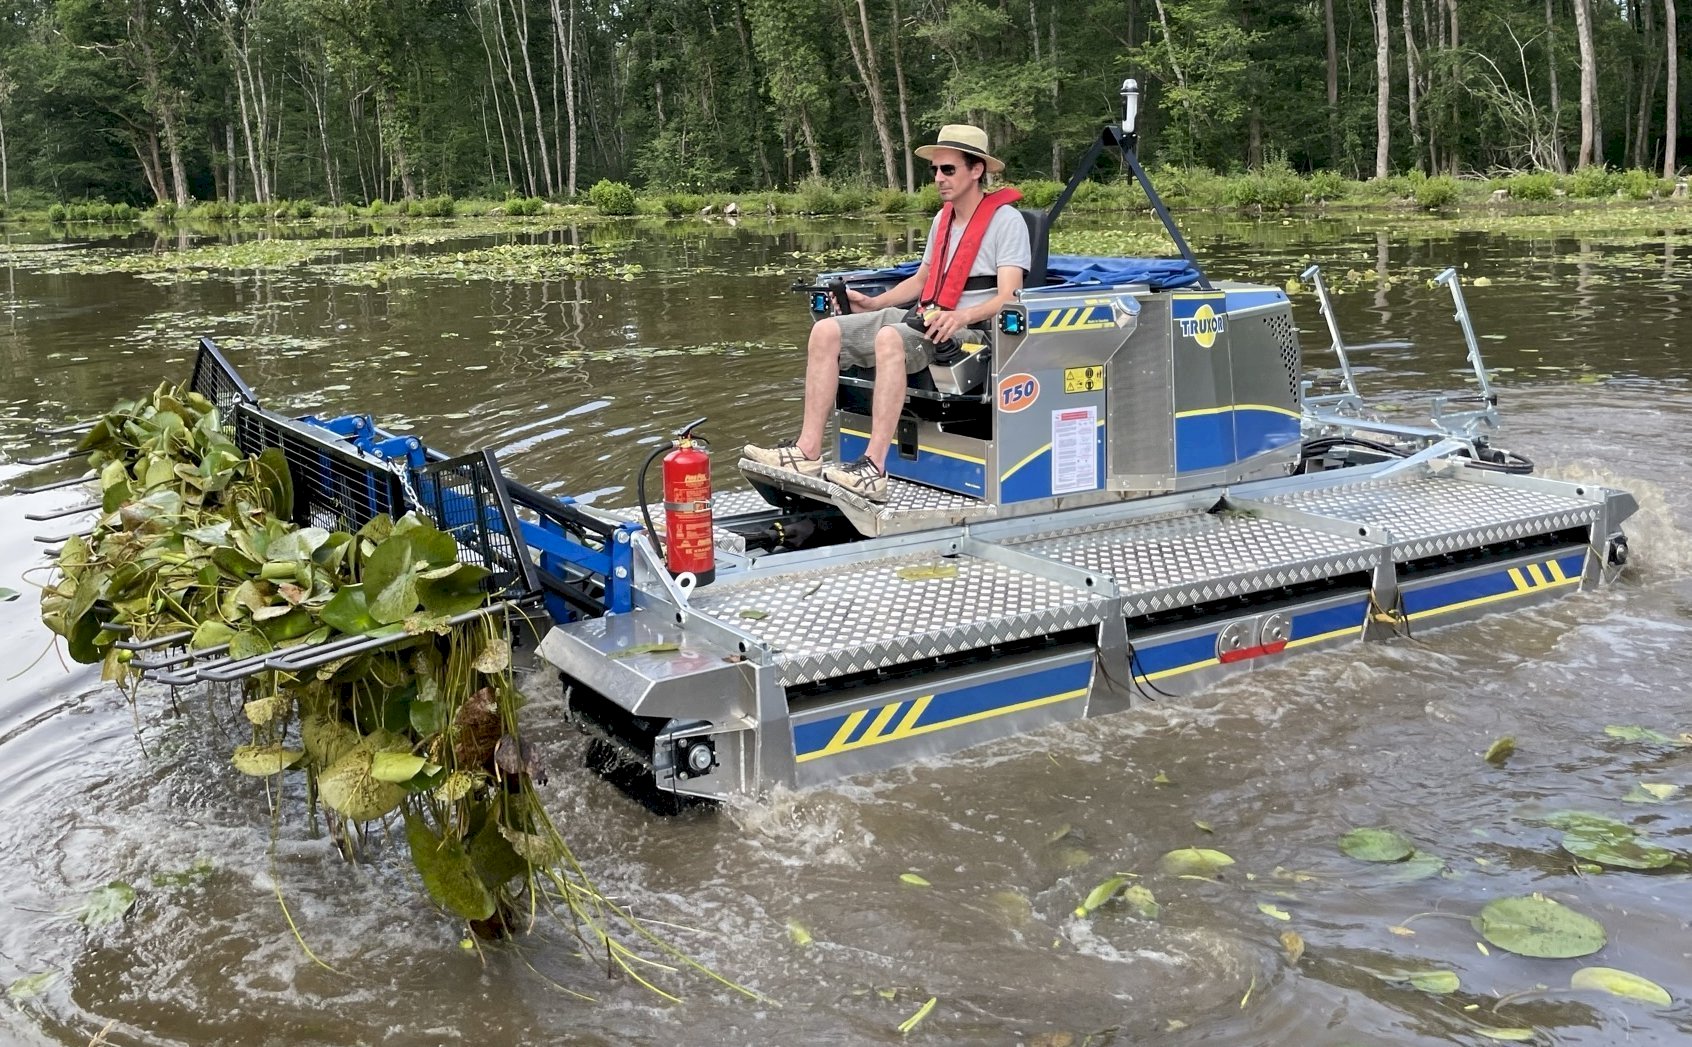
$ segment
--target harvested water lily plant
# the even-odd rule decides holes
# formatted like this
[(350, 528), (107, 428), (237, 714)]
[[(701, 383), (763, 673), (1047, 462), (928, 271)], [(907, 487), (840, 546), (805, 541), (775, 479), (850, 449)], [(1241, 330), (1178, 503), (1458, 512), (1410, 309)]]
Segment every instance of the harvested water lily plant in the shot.
[(487, 591), (485, 567), (460, 561), (458, 542), (421, 515), (374, 516), (355, 531), (296, 525), (289, 467), (279, 450), (242, 455), (211, 402), (182, 388), (162, 386), (148, 398), (120, 406), (97, 423), (82, 443), (99, 477), (102, 516), (90, 535), (67, 539), (41, 601), (43, 619), (81, 663), (102, 663), (105, 676), (131, 691), (132, 653), (116, 641), (176, 638), (174, 644), (239, 659), (350, 636), (380, 641), (310, 669), (261, 671), (241, 679), (242, 711), (251, 735), (231, 756), (236, 769), (254, 776), (303, 775), (314, 814), (321, 809), (332, 837), (349, 857), (358, 857), (372, 823), (398, 824), (429, 897), (487, 938), (510, 933), (545, 912), (557, 912), (610, 965), (655, 990), (635, 966), (650, 964), (623, 941), (629, 937), (699, 970), (705, 969), (649, 933), (589, 883), (535, 794), (545, 775), (535, 748), (519, 731), (517, 714), (523, 700), (512, 679), (511, 638), (503, 614), (451, 621), (499, 596)]

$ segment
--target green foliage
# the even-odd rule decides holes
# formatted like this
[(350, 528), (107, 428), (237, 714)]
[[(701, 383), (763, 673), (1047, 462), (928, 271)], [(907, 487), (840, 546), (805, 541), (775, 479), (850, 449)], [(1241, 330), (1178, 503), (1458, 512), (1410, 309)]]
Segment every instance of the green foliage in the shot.
[(809, 177), (799, 184), (797, 191), (799, 213), (810, 215), (828, 215), (840, 213), (845, 209), (835, 188), (825, 179)]
[(1547, 201), (1555, 198), (1557, 190), (1556, 176), (1547, 172), (1514, 174), (1504, 181), (1504, 185), (1512, 199), (1527, 201)]
[(907, 213), (916, 206), (917, 198), (913, 195), (894, 188), (883, 188), (877, 192), (873, 207), (879, 213), (893, 215)]
[(291, 218), (303, 220), (310, 219), (316, 214), (316, 204), (309, 200), (296, 200), (289, 207), (289, 214)]
[(1430, 209), (1435, 209), (1449, 206), (1459, 199), (1459, 185), (1455, 179), (1447, 175), (1441, 175), (1417, 180), (1414, 189), (1414, 197), (1419, 207)]
[(533, 216), (542, 214), (545, 209), (545, 201), (538, 197), (530, 197), (524, 198), (514, 197), (507, 200), (504, 205), (505, 214), (512, 216)]
[(1325, 169), (1312, 172), (1307, 181), (1308, 193), (1313, 200), (1323, 202), (1343, 199), (1348, 193), (1348, 182), (1337, 172)]
[(1302, 203), (1306, 194), (1305, 185), (1282, 156), (1266, 163), (1257, 171), (1230, 179), (1226, 192), (1226, 200), (1230, 205), (1238, 207), (1255, 206), (1268, 209), (1280, 209)]
[(1018, 187), (1023, 195), (1023, 206), (1045, 209), (1051, 206), (1062, 192), (1065, 184), (1050, 180), (1034, 179), (1019, 183)]
[(623, 182), (601, 179), (590, 188), (587, 195), (590, 203), (602, 214), (623, 216), (635, 214), (635, 195), (632, 189)]
[(1590, 165), (1577, 170), (1567, 177), (1564, 183), (1564, 188), (1569, 196), (1580, 199), (1592, 199), (1613, 196), (1622, 185), (1620, 174), (1598, 165)]
[(1672, 184), (1666, 180), (1658, 177), (1650, 172), (1638, 169), (1631, 169), (1620, 174), (1620, 183), (1617, 191), (1629, 200), (1646, 200), (1658, 195), (1665, 195), (1672, 190)]
[(680, 217), (697, 214), (706, 206), (706, 199), (703, 195), (688, 193), (667, 193), (660, 198), (665, 213), (671, 217)]
[(49, 207), (48, 212), (48, 221), (55, 223), (62, 223), (66, 221), (67, 217), (67, 209), (64, 204), (56, 203)]

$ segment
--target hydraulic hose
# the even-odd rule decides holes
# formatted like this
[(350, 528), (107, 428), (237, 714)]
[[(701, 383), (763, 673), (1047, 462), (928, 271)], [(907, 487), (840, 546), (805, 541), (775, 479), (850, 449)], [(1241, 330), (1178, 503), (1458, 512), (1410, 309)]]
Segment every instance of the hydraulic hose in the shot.
[(661, 455), (672, 449), (674, 443), (662, 442), (656, 446), (643, 463), (636, 477), (637, 495), (643, 522), (661, 558), (667, 559), (664, 543), (657, 541), (657, 535), (650, 513), (646, 491), (646, 480), (652, 463)]

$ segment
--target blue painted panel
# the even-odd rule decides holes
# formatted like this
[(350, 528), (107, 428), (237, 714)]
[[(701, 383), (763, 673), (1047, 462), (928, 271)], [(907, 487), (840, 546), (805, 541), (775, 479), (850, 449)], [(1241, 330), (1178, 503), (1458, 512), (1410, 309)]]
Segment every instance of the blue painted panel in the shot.
[[(919, 449), (917, 460), (904, 459), (894, 447), (888, 454), (885, 467), (890, 475), (938, 488), (976, 497), (985, 497), (986, 465)], [(869, 440), (865, 437), (843, 432), (840, 436), (841, 459), (850, 462), (866, 453)]]
[(1146, 647), (1133, 648), (1132, 671), (1135, 676), (1142, 678), (1216, 658), (1217, 632), (1210, 632), (1189, 638)]

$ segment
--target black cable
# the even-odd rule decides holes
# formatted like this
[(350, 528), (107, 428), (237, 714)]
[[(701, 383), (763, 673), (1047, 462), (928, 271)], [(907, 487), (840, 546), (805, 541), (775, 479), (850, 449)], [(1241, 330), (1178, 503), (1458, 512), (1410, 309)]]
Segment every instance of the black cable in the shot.
[(637, 474), (637, 496), (643, 521), (661, 558), (666, 556), (663, 543), (657, 541), (657, 534), (650, 515), (646, 492), (646, 478), (652, 462), (671, 448), (671, 444), (659, 443), (648, 456)]
[(1131, 640), (1126, 640), (1129, 656), (1129, 678), (1135, 689), (1145, 700), (1156, 703), (1156, 700), (1144, 691), (1148, 687), (1153, 691), (1165, 698), (1176, 699), (1176, 695), (1164, 691), (1151, 681), (1149, 672), (1143, 671), (1138, 652)]

